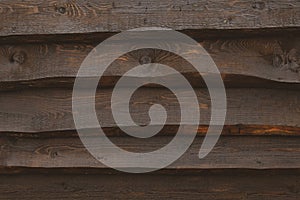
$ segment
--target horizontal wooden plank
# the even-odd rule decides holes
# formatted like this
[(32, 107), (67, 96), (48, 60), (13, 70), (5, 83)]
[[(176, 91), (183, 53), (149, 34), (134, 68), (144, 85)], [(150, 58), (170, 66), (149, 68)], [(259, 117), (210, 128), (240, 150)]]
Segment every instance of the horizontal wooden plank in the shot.
[[(289, 89), (300, 90), (300, 84), (297, 82), (287, 82), (275, 81), (267, 79), (259, 78), (251, 76), (237, 75), (224, 75), (223, 73), (222, 77), (224, 84), (226, 88), (255, 88), (278, 89)], [(55, 88), (59, 88), (70, 89), (74, 87), (75, 77), (62, 78), (48, 78), (36, 79), (25, 81), (18, 81), (0, 82), (0, 92), (17, 90), (34, 89)], [(207, 87), (203, 79), (198, 74), (182, 73), (185, 77), (194, 88), (205, 88)], [(98, 86), (100, 88), (113, 88), (120, 78), (120, 76), (103, 76)], [(176, 83), (174, 76), (163, 76), (162, 79), (174, 83)], [(162, 85), (152, 84), (147, 84), (143, 87), (158, 88)], [(127, 77), (128, 80), (134, 81), (138, 81), (144, 78)], [(178, 87), (182, 86), (178, 83)]]
[[(72, 112), (72, 90), (60, 89), (45, 89), (37, 90), (33, 89), (27, 90), (2, 92), (0, 98), (0, 132), (41, 132), (54, 131), (75, 130)], [(258, 125), (255, 129), (259, 130), (259, 126), (279, 126), (300, 128), (299, 107), (300, 97), (297, 90), (275, 89), (248, 89), (227, 89), (227, 115), (225, 125)], [(178, 125), (180, 122), (180, 111), (178, 102), (175, 96), (169, 90), (162, 88), (139, 88), (132, 97), (130, 101), (130, 110), (132, 118), (135, 122), (141, 125), (147, 125), (150, 121), (148, 114), (149, 107), (156, 103), (163, 105), (167, 111), (168, 117), (165, 125)], [(111, 97), (112, 89), (100, 89), (96, 95), (96, 105), (97, 115), (102, 127), (110, 128), (117, 127), (111, 112)], [(198, 98), (201, 115), (200, 125), (209, 125), (210, 119), (210, 97), (206, 89), (194, 89)], [(186, 98), (183, 104), (188, 106), (188, 109), (195, 110), (191, 106), (191, 98)], [(87, 101), (93, 97), (86, 96), (80, 97), (84, 106)], [(123, 105), (123, 100), (117, 99), (114, 105)], [(128, 120), (117, 126), (131, 126)], [(178, 90), (178, 94), (185, 94), (186, 89)], [(151, 125), (164, 125), (163, 122), (156, 122)], [(294, 134), (298, 134), (298, 129), (294, 129)], [(124, 88), (123, 93), (128, 89)], [(120, 114), (124, 113), (120, 109)]]
[(19, 0), (12, 2), (8, 0), (4, 0), (0, 3), (2, 23), (0, 31), (0, 36), (15, 35), (38, 34), (81, 33), (102, 32), (113, 32), (146, 26), (167, 27), (179, 30), (186, 29), (229, 29), (281, 27), (299, 27), (300, 23), (300, 4), (298, 0), (258, 1), (241, 1), (226, 0), (216, 1), (212, 0), (208, 1), (203, 0), (199, 1), (190, 0), (190, 1), (173, 0), (161, 1), (155, 0), (150, 2), (146, 0), (133, 0), (117, 1), (104, 0), (100, 1), (92, 0), (87, 2), (83, 0), (71, 1), (55, 1), (47, 2), (39, 0), (23, 1)]
[[(222, 131), (222, 135), (237, 136), (295, 136), (299, 136), (300, 131), (300, 127), (283, 126), (273, 125), (246, 125), (239, 124), (235, 125), (225, 125)], [(40, 138), (40, 137), (44, 138), (63, 137), (78, 137), (78, 134), (76, 130), (70, 130), (68, 131), (59, 131), (37, 132), (1, 132), (1, 136), (12, 137)], [(105, 132), (106, 136), (113, 137), (127, 137), (128, 135), (118, 127), (102, 127), (103, 131)], [(178, 125), (165, 125), (162, 130), (157, 133), (156, 136), (173, 136), (176, 134), (179, 127)], [(197, 136), (205, 136), (208, 129), (208, 125), (199, 125), (197, 132)], [(184, 134), (191, 134), (191, 129), (186, 125), (184, 131), (183, 129)], [(134, 129), (136, 127), (125, 127), (130, 133), (130, 129)], [(90, 135), (97, 135), (97, 131), (95, 130), (94, 134), (91, 133)]]
[[(198, 154), (204, 137), (196, 137), (193, 143), (187, 152), (175, 162), (165, 169), (262, 169), (298, 169), (300, 166), (300, 137), (262, 136), (222, 136), (212, 151), (203, 159), (199, 159)], [(5, 137), (2, 136), (0, 140), (1, 153), (0, 156), (0, 167), (4, 169), (33, 168), (31, 169), (46, 168), (87, 168), (106, 169), (107, 167), (97, 160), (86, 150), (78, 137), (67, 138), (63, 137), (47, 138)], [(160, 136), (146, 139), (140, 139), (128, 137), (110, 137), (110, 140), (121, 148), (131, 152), (150, 152), (158, 149), (169, 143), (173, 137), (158, 137)], [(105, 150), (110, 151), (109, 146)], [(96, 144), (94, 148), (99, 148)]]
[[(177, 30), (177, 31), (187, 35), (197, 41), (201, 41), (205, 39), (228, 38), (266, 37), (296, 37), (299, 33), (299, 27), (287, 27), (283, 28), (277, 27), (272, 28), (246, 29), (193, 29)], [(87, 43), (93, 43), (97, 41), (102, 41), (110, 37), (119, 33), (120, 32), (95, 32), (91, 33), (85, 33), (63, 34), (47, 34), (39, 35), (41, 34), (27, 35), (18, 35), (0, 36), (0, 43), (1, 45), (5, 44), (9, 45), (9, 44), (32, 43), (42, 43), (46, 42), (51, 43), (79, 43), (83, 41)]]
[[(208, 52), (212, 57), (223, 76), (225, 82), (229, 87), (233, 86), (250, 85), (254, 87), (266, 87), (274, 85), (271, 81), (290, 83), (300, 83), (300, 49), (299, 36), (289, 37), (281, 37), (278, 36), (266, 38), (262, 37), (233, 39), (210, 39), (199, 42)], [(72, 86), (75, 77), (83, 60), (96, 45), (95, 43), (39, 43), (37, 44), (27, 44), (5, 45), (0, 45), (0, 77), (1, 85), (0, 90), (8, 89), (20, 86), (53, 86), (51, 85), (68, 87)], [(104, 86), (111, 86), (115, 84), (119, 77), (132, 68), (143, 63), (143, 58), (147, 57), (152, 62), (164, 64), (172, 67), (187, 77), (193, 86), (198, 87), (202, 87), (205, 85), (203, 81), (188, 62), (177, 55), (160, 50), (156, 50), (144, 49), (145, 50), (134, 51), (122, 56), (110, 65), (103, 77), (101, 84)], [(147, 73), (143, 74), (138, 74), (132, 75), (133, 79), (144, 78), (151, 75), (151, 72)], [(116, 42), (115, 49), (125, 41), (118, 41), (121, 43)]]
[(0, 199), (7, 200), (19, 199), (21, 195), (23, 200), (40, 199), (88, 199), (153, 199), (172, 199), (223, 200), (238, 200), (242, 199), (257, 200), (267, 199), (282, 200), (297, 200), (299, 196), (300, 185), (299, 183), (300, 173), (296, 170), (255, 171), (243, 170), (224, 170), (220, 171), (202, 171), (191, 174), (183, 175), (163, 175), (155, 173), (151, 174), (95, 174), (75, 174), (71, 175), (61, 174), (53, 172), (48, 174), (39, 174), (5, 175), (0, 175), (0, 188), (1, 194)]

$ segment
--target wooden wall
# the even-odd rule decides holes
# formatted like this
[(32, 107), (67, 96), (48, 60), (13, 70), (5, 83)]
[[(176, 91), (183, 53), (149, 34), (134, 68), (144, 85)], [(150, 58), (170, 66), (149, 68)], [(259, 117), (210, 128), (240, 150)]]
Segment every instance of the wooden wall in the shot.
[[(118, 1), (106, 0), (71, 0), (51, 1), (29, 0), (0, 0), (0, 199), (116, 199), (159, 199), (163, 198), (186, 199), (300, 199), (300, 193), (300, 34), (300, 0), (261, 0), (257, 1), (247, 0), (167, 0), (163, 1), (131, 0)], [(210, 98), (204, 82), (196, 73), (189, 71), (183, 72), (194, 88), (200, 103), (201, 119), (197, 137), (188, 151), (177, 161), (165, 169), (148, 174), (126, 174), (109, 169), (91, 156), (83, 146), (75, 129), (72, 113), (72, 90), (74, 81), (81, 62), (94, 47), (105, 39), (121, 31), (144, 26), (168, 27), (183, 32), (197, 41), (209, 52), (221, 72), (226, 88), (228, 107), (226, 122), (220, 139), (214, 149), (205, 159), (199, 160), (197, 155), (208, 126), (210, 117)], [(168, 143), (176, 132), (178, 125), (178, 113), (174, 106), (178, 104), (174, 96), (164, 88), (152, 84), (142, 88), (132, 98), (132, 117), (143, 125), (148, 123), (147, 111), (150, 102), (159, 102), (168, 108), (169, 117), (166, 125), (157, 136), (146, 141), (129, 138), (116, 126), (109, 108), (110, 98), (114, 84), (131, 67), (140, 63), (143, 56), (149, 56), (152, 61), (168, 65), (179, 70), (189, 64), (178, 56), (164, 51), (147, 49), (128, 53), (118, 58), (110, 67), (101, 81), (102, 88), (96, 92), (96, 109), (104, 109), (98, 115), (107, 134), (113, 142), (125, 149), (136, 151), (150, 151)], [(138, 79), (145, 78), (137, 75), (129, 78)], [(172, 80), (173, 76), (167, 76), (163, 78)]]

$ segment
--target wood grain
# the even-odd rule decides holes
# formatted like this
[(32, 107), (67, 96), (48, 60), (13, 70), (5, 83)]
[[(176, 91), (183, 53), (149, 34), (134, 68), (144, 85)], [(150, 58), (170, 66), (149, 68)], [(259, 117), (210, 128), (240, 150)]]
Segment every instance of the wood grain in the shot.
[(0, 181), (1, 199), (5, 200), (16, 199), (22, 196), (23, 200), (36, 199), (56, 199), (60, 198), (69, 199), (154, 199), (162, 199), (162, 198), (206, 200), (206, 199), (231, 200), (249, 199), (253, 200), (270, 199), (279, 200), (283, 199), (290, 200), (298, 200), (300, 187), (299, 182), (300, 175), (298, 170), (288, 170), (284, 171), (280, 170), (261, 171), (237, 170), (227, 170), (215, 171), (200, 171), (188, 174), (177, 173), (179, 175), (162, 175), (157, 173), (149, 174), (75, 174), (60, 174), (55, 171), (43, 174), (23, 174), (15, 176), (9, 175), (0, 175)]
[[(30, 90), (2, 92), (0, 98), (0, 131), (5, 132), (39, 132), (54, 131), (75, 130), (72, 112), (72, 90), (58, 89), (44, 89), (38, 90), (32, 89)], [(299, 110), (299, 105), (300, 98), (297, 90), (275, 89), (227, 89), (227, 117), (224, 125), (247, 125), (274, 126), (300, 127)], [(132, 97), (130, 103), (130, 110), (133, 120), (140, 125), (147, 125), (150, 121), (148, 114), (148, 110), (150, 106), (156, 103), (163, 105), (169, 114), (165, 125), (178, 125), (180, 122), (180, 111), (178, 102), (175, 96), (169, 90), (161, 88), (140, 88)], [(112, 89), (100, 89), (96, 95), (96, 105), (97, 115), (102, 127), (117, 127), (111, 112), (111, 97)], [(208, 125), (210, 120), (210, 98), (207, 89), (194, 89), (198, 98), (201, 115), (200, 125)], [(86, 101), (93, 97), (83, 95), (80, 99), (83, 107)], [(185, 105), (190, 105), (191, 98), (186, 98)], [(181, 89), (178, 93), (184, 95), (185, 89)], [(122, 102), (119, 98), (115, 104), (119, 104)], [(163, 125), (163, 122), (152, 125)], [(126, 126), (127, 120), (122, 123)]]
[[(175, 162), (165, 169), (180, 169), (184, 170), (191, 169), (283, 169), (298, 169), (300, 166), (300, 137), (260, 136), (222, 136), (210, 154), (201, 160), (197, 157), (204, 137), (196, 137), (193, 143), (187, 152)], [(19, 137), (1, 137), (0, 142), (1, 151), (0, 160), (0, 164), (1, 168), (15, 169), (22, 168), (30, 168), (34, 169), (45, 168), (88, 168), (107, 169), (107, 167), (93, 157), (85, 148), (78, 137), (33, 138)], [(128, 137), (110, 137), (111, 141), (121, 148), (131, 152), (150, 152), (161, 148), (170, 142), (173, 137), (161, 137), (159, 136), (146, 139), (140, 139)], [(110, 151), (109, 146), (102, 151)], [(96, 144), (93, 148), (98, 148)]]
[[(224, 38), (222, 39), (233, 38), (243, 38), (266, 37), (264, 38), (273, 37), (285, 37), (290, 38), (299, 35), (299, 28), (295, 27), (287, 27), (283, 28), (279, 27), (273, 27), (274, 28), (242, 29), (193, 29), (177, 30), (177, 31), (187, 35), (197, 41), (201, 41), (209, 39), (217, 39)], [(87, 33), (65, 34), (46, 34), (40, 35), (41, 34), (28, 35), (20, 35), (0, 36), (0, 45), (5, 45), (25, 43), (42, 43), (46, 42), (51, 43), (79, 43), (84, 41), (86, 43), (93, 43), (97, 41), (102, 41), (110, 37), (119, 33), (120, 32), (95, 32), (91, 33)]]
[[(222, 135), (235, 136), (299, 136), (300, 127), (285, 126), (271, 125), (246, 125), (239, 124), (235, 125), (225, 125), (222, 131)], [(38, 138), (69, 137), (78, 137), (78, 134), (76, 130), (68, 130), (66, 131), (58, 131), (36, 132), (1, 132), (1, 136), (13, 137)], [(111, 137), (128, 137), (128, 134), (123, 131), (118, 127), (102, 127), (103, 130), (106, 136)], [(162, 130), (157, 133), (156, 136), (173, 136), (177, 133), (179, 126), (177, 125), (165, 125)], [(197, 132), (198, 137), (207, 135), (208, 125), (199, 125)], [(184, 134), (190, 134), (192, 129), (188, 126), (185, 126), (185, 129), (183, 130)], [(127, 126), (126, 128), (129, 132), (136, 127)], [(96, 136), (98, 132), (94, 129), (94, 133), (89, 134)]]
[[(267, 79), (250, 76), (240, 75), (235, 74), (229, 75), (224, 75), (223, 73), (222, 77), (224, 84), (226, 88), (255, 88), (278, 89), (287, 89), (300, 90), (300, 84), (296, 82), (287, 82), (275, 81)], [(48, 78), (36, 79), (25, 81), (17, 81), (1, 82), (0, 92), (5, 91), (21, 90), (32, 89), (59, 88), (70, 89), (74, 87), (75, 78), (69, 77), (68, 78), (64, 77), (65, 78)], [(207, 86), (202, 78), (199, 74), (187, 73), (182, 73), (185, 77), (194, 88), (206, 88)], [(121, 76), (105, 76), (101, 78), (101, 81), (98, 85), (98, 87), (105, 88), (110, 88), (114, 87), (119, 80)], [(176, 83), (175, 77), (169, 76), (162, 76), (163, 80), (172, 82)], [(160, 88), (162, 85), (152, 84), (147, 84), (143, 87), (156, 88)], [(128, 77), (127, 78), (132, 81), (137, 81), (144, 78)], [(180, 87), (180, 84), (177, 85)]]
[[(0, 0), (0, 199), (147, 199), (220, 199), (227, 200), (250, 199), (275, 199), (298, 200), (300, 195), (300, 95), (300, 0), (263, 0), (255, 1), (233, 0), (167, 0), (163, 1), (133, 0), (114, 1), (108, 0), (62, 0), (58, 1), (24, 0)], [(146, 49), (126, 53), (113, 62), (102, 78), (95, 99), (98, 118), (107, 136), (119, 147), (132, 152), (148, 152), (161, 148), (170, 142), (177, 131), (180, 120), (180, 112), (177, 100), (171, 92), (157, 85), (151, 84), (139, 89), (132, 97), (130, 107), (133, 120), (140, 125), (147, 125), (150, 120), (148, 113), (150, 106), (156, 103), (162, 104), (168, 112), (167, 124), (155, 137), (148, 139), (131, 138), (119, 129), (112, 116), (110, 99), (113, 87), (122, 75), (133, 67), (142, 64), (147, 61), (164, 64), (172, 67), (184, 75), (195, 89), (201, 111), (201, 120), (196, 139), (187, 152), (173, 164), (160, 171), (147, 174), (126, 174), (112, 170), (98, 161), (85, 149), (76, 132), (72, 112), (72, 87), (80, 65), (89, 52), (99, 43), (116, 33), (133, 28), (154, 26), (173, 29), (185, 33), (201, 44), (212, 57), (219, 69), (227, 89), (228, 110), (225, 125), (220, 139), (210, 154), (206, 158), (199, 160), (198, 154), (209, 124), (211, 106), (210, 99), (205, 83), (188, 62), (169, 52), (152, 49)], [(132, 80), (149, 78), (150, 72), (130, 76)], [(84, 95), (81, 100), (83, 106), (92, 97)], [(113, 48), (117, 48), (126, 41), (115, 41)], [(161, 78), (174, 81), (174, 77), (170, 75)], [(186, 97), (185, 104), (190, 105), (191, 100)], [(191, 132), (186, 124), (185, 135)], [(152, 126), (163, 125), (159, 122)], [(182, 95), (186, 92), (182, 87)], [(127, 126), (127, 121), (121, 126)], [(107, 147), (104, 151), (112, 150)]]
[[(205, 40), (200, 43), (208, 52), (214, 60), (220, 71), (227, 86), (243, 86), (264, 87), (273, 86), (277, 83), (300, 83), (300, 48), (299, 37), (277, 37), (266, 38), (261, 37), (234, 39), (215, 39)], [(20, 86), (31, 86), (50, 87), (54, 85), (58, 87), (63, 86), (68, 87), (72, 86), (78, 70), (83, 60), (96, 45), (96, 43), (47, 43), (6, 45), (0, 45), (0, 77), (1, 85), (0, 90), (8, 89)], [(187, 77), (193, 86), (198, 87), (202, 87), (205, 85), (203, 81), (188, 62), (177, 55), (162, 50), (146, 49), (131, 52), (120, 57), (110, 65), (103, 77), (102, 86), (111, 86), (115, 84), (119, 77), (133, 67), (141, 64), (141, 59), (146, 56), (152, 62), (164, 64), (174, 68)], [(147, 74), (136, 74), (130, 78), (136, 79), (147, 77)], [(122, 45), (122, 40), (114, 46)], [(172, 76), (164, 78), (172, 79)]]
[(12, 2), (8, 0), (3, 0), (0, 4), (1, 11), (0, 15), (2, 22), (0, 32), (0, 36), (15, 35), (42, 34), (80, 33), (103, 32), (116, 32), (133, 28), (149, 26), (173, 28), (177, 30), (188, 29), (236, 29), (249, 28), (254, 29), (258, 28), (279, 27), (299, 27), (300, 21), (300, 4), (298, 0), (258, 1), (237, 1), (231, 0), (211, 1), (197, 1), (191, 0), (187, 1), (175, 0), (160, 1), (134, 0), (116, 1), (104, 0), (100, 1), (92, 0), (87, 2), (83, 0), (71, 1), (55, 1), (47, 2), (39, 0), (31, 0), (23, 1), (19, 0)]
[(7, 200), (11, 200), (18, 199), (21, 195), (23, 200), (40, 199), (86, 199), (90, 200), (95, 199), (160, 199), (164, 198), (181, 199), (210, 200), (214, 199), (231, 200), (238, 200), (242, 199), (257, 200), (267, 199), (282, 200), (297, 200), (299, 196), (300, 185), (299, 182), (300, 175), (298, 170), (292, 170), (274, 170), (262, 171), (234, 170), (200, 171), (183, 175), (162, 175), (158, 173), (146, 174), (63, 174), (55, 172), (40, 174), (2, 175), (0, 177), (0, 188), (1, 194), (0, 199)]

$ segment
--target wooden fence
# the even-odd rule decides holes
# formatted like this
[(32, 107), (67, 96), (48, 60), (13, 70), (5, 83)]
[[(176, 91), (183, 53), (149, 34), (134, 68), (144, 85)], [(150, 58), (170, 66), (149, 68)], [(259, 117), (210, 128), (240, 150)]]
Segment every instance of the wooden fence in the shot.
[[(300, 38), (300, 0), (261, 0), (257, 1), (247, 0), (163, 0), (125, 0), (121, 1), (103, 0), (64, 0), (58, 1), (22, 0), (0, 0), (0, 199), (145, 199), (160, 199), (164, 198), (183, 199), (300, 199)], [(160, 27), (171, 28), (190, 36), (202, 45), (212, 57), (220, 71), (226, 87), (228, 106), (227, 115), (222, 135), (214, 149), (206, 158), (199, 160), (198, 152), (209, 124), (211, 104), (210, 97), (203, 81), (195, 72), (183, 72), (194, 88), (200, 103), (202, 122), (198, 130), (198, 135), (189, 150), (176, 162), (162, 170), (148, 174), (126, 174), (108, 168), (91, 156), (80, 141), (75, 128), (72, 113), (72, 91), (75, 78), (81, 63), (91, 50), (99, 43), (111, 36), (122, 31), (140, 27)], [(116, 124), (108, 107), (113, 87), (121, 76), (131, 67), (140, 63), (143, 56), (149, 57), (152, 62), (158, 62), (178, 69), (189, 64), (177, 55), (162, 50), (144, 49), (121, 56), (112, 64), (101, 81), (102, 88), (96, 92), (96, 109), (102, 109), (98, 116), (102, 121), (102, 126), (112, 141), (125, 149), (133, 151), (150, 151), (166, 144), (171, 140), (178, 127), (178, 113), (172, 106), (177, 104), (176, 98), (167, 89), (153, 85), (141, 88), (137, 94), (133, 96), (132, 117), (144, 123), (148, 121), (147, 108), (148, 102), (157, 102), (170, 107), (167, 124), (157, 136), (148, 140), (132, 139), (125, 135)], [(131, 79), (145, 78), (137, 75)]]

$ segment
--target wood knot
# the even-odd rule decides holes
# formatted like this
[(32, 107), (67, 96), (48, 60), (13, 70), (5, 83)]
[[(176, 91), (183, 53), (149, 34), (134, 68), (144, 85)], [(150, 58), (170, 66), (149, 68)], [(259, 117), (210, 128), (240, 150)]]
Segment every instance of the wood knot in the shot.
[(226, 24), (230, 24), (232, 22), (233, 18), (231, 16), (223, 20), (223, 23)]
[(256, 160), (256, 163), (260, 165), (263, 163), (259, 160)]
[(54, 151), (50, 153), (50, 157), (53, 158), (57, 157), (58, 156), (58, 152), (56, 151)]
[(15, 33), (17, 28), (13, 26), (12, 28), (11, 28), (13, 33)]
[(141, 65), (146, 64), (148, 64), (152, 62), (152, 61), (151, 57), (147, 56), (142, 56), (139, 60), (139, 62)]
[(263, 10), (265, 7), (265, 3), (263, 2), (255, 2), (252, 4), (252, 8), (254, 9)]
[(288, 52), (283, 51), (275, 53), (273, 57), (273, 65), (276, 67), (281, 69), (282, 70), (291, 70), (289, 71), (300, 73), (300, 59), (298, 55), (298, 53), (296, 49), (293, 49)]
[(12, 63), (16, 63), (21, 65), (22, 64), (25, 62), (26, 56), (25, 52), (21, 51), (20, 52), (16, 52), (12, 54), (11, 59), (10, 59)]
[(57, 11), (62, 14), (65, 14), (66, 12), (66, 8), (64, 7), (61, 7), (57, 8)]

